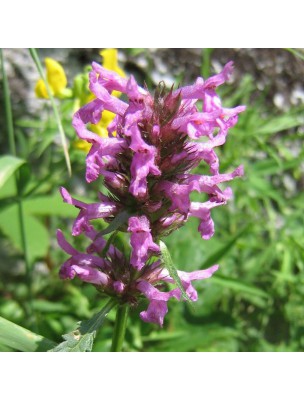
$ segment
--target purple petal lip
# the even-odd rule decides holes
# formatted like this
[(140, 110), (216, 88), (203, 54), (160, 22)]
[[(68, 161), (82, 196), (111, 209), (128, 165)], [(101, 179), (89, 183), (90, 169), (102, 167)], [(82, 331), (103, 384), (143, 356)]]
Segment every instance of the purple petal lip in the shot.
[(81, 209), (73, 225), (72, 235), (78, 235), (91, 229), (92, 227), (89, 222), (94, 219), (104, 218), (112, 215), (117, 212), (117, 206), (114, 202), (107, 200), (102, 201), (98, 203), (87, 204), (72, 198), (66, 189), (62, 187), (60, 190), (63, 200), (69, 204), (74, 205), (75, 207)]
[(128, 231), (131, 232), (130, 242), (132, 249), (131, 258), (130, 262), (133, 267), (141, 271), (149, 257), (149, 253), (158, 253), (160, 250), (159, 246), (154, 242), (151, 233), (150, 227), (150, 223), (146, 216), (141, 216), (139, 217), (130, 217), (128, 223)]

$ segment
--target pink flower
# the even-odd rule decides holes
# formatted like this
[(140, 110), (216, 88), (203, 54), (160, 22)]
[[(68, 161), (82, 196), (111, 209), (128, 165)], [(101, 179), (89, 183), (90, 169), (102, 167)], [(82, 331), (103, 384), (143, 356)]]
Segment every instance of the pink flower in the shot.
[(62, 187), (60, 190), (63, 200), (67, 203), (73, 205), (81, 210), (76, 219), (73, 226), (72, 235), (78, 235), (84, 231), (89, 230), (91, 226), (88, 221), (95, 219), (108, 217), (112, 215), (115, 215), (118, 210), (117, 205), (107, 199), (102, 201), (98, 203), (88, 204), (85, 203), (72, 198), (66, 189)]
[[(232, 196), (230, 187), (222, 188), (221, 185), (243, 175), (243, 166), (238, 167), (227, 173), (220, 173), (220, 161), (215, 149), (225, 144), (230, 129), (237, 123), (238, 116), (246, 107), (224, 108), (216, 89), (228, 79), (232, 71), (232, 62), (229, 62), (220, 73), (205, 80), (198, 78), (195, 83), (175, 90), (167, 90), (161, 82), (153, 94), (138, 85), (134, 77), (124, 78), (93, 62), (89, 88), (96, 98), (76, 112), (73, 119), (73, 125), (79, 138), (91, 144), (86, 160), (86, 179), (89, 184), (101, 177), (108, 194), (99, 194), (99, 201), (91, 204), (74, 199), (65, 188), (60, 189), (63, 200), (80, 210), (73, 226), (72, 235), (84, 233), (92, 242), (84, 252), (78, 252), (58, 233), (58, 244), (71, 256), (61, 267), (60, 276), (65, 279), (79, 278), (96, 286), (110, 296), (116, 296), (122, 301), (135, 305), (143, 294), (149, 301), (148, 309), (139, 314), (144, 321), (162, 325), (168, 309), (167, 303), (171, 298), (182, 299), (181, 284), (191, 301), (197, 301), (197, 294), (192, 281), (208, 278), (218, 269), (217, 265), (202, 271), (187, 272), (177, 271), (180, 280), (177, 288), (166, 292), (161, 290), (168, 283), (176, 283), (161, 260), (159, 240), (185, 224), (191, 216), (198, 219), (198, 230), (204, 240), (210, 239), (214, 233), (214, 224), (211, 213), (213, 208), (226, 204)], [(127, 256), (112, 243), (107, 247), (106, 240), (102, 235), (110, 231), (97, 232), (93, 226), (96, 219), (103, 219), (120, 231), (130, 234), (131, 254)], [(105, 110), (115, 113), (115, 117), (108, 127), (108, 137), (103, 138), (90, 131), (89, 125), (98, 123)], [(208, 167), (209, 174), (203, 176), (190, 172), (202, 162)], [(201, 201), (192, 202), (190, 194), (195, 191), (203, 195)], [(112, 95), (113, 90), (125, 94), (120, 99)]]
[(154, 244), (150, 229), (149, 220), (144, 216), (139, 217), (133, 217), (129, 218), (129, 224), (128, 231), (131, 232), (131, 238), (130, 240), (132, 248), (131, 260), (130, 261), (131, 265), (138, 269), (142, 269), (145, 263), (149, 257), (149, 253), (158, 253), (160, 250), (159, 246), (155, 242)]

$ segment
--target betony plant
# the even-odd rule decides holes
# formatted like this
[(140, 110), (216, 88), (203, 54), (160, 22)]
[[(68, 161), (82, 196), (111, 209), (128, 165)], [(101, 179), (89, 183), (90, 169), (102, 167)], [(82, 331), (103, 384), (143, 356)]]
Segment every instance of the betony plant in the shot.
[[(219, 159), (214, 149), (225, 143), (229, 129), (237, 123), (239, 113), (245, 110), (245, 106), (224, 108), (215, 89), (228, 79), (234, 66), (229, 62), (220, 73), (205, 80), (199, 77), (193, 85), (167, 89), (163, 82), (159, 83), (153, 94), (138, 85), (133, 76), (126, 78), (93, 62), (89, 78), (89, 88), (95, 98), (76, 112), (73, 118), (73, 125), (79, 138), (89, 143), (90, 149), (86, 158), (86, 179), (89, 184), (101, 176), (108, 194), (98, 193), (98, 201), (90, 204), (74, 199), (64, 187), (60, 189), (63, 200), (80, 210), (71, 230), (73, 235), (84, 235), (92, 241), (84, 252), (75, 249), (67, 241), (59, 229), (57, 235), (59, 246), (71, 256), (60, 268), (60, 278), (72, 279), (76, 276), (85, 282), (91, 283), (120, 306), (136, 306), (144, 295), (149, 301), (148, 309), (140, 313), (142, 320), (163, 326), (164, 315), (168, 312), (167, 302), (170, 298), (196, 300), (198, 295), (191, 281), (209, 278), (218, 268), (217, 264), (205, 270), (189, 272), (177, 271), (172, 263), (169, 252), (162, 239), (185, 224), (191, 216), (199, 220), (198, 230), (204, 240), (210, 239), (214, 233), (214, 224), (210, 213), (213, 208), (226, 204), (233, 194), (229, 186), (222, 190), (218, 185), (243, 175), (242, 165), (228, 173), (220, 173)], [(107, 127), (108, 137), (100, 137), (91, 129), (101, 120), (103, 112), (112, 112), (116, 116)], [(118, 231), (130, 236), (130, 254), (125, 254), (113, 244), (113, 239)], [(209, 175), (204, 175), (190, 172), (202, 162), (208, 167)], [(105, 230), (97, 231), (92, 220), (102, 219), (109, 224)], [(191, 201), (190, 194), (195, 191), (202, 194), (207, 200), (200, 202)], [(125, 95), (121, 99), (111, 93), (115, 91)], [(168, 287), (168, 283), (176, 285), (171, 290), (163, 291)], [(103, 237), (111, 233), (108, 241)]]

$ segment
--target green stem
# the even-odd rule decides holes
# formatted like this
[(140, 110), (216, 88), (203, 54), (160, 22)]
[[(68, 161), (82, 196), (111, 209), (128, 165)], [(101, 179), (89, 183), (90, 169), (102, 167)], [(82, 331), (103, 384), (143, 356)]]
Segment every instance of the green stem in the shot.
[(33, 60), (34, 61), (39, 73), (42, 80), (44, 81), (48, 95), (49, 98), (53, 109), (54, 114), (58, 127), (60, 133), (61, 141), (65, 158), (69, 175), (70, 177), (72, 173), (71, 169), (71, 165), (69, 156), (67, 143), (66, 138), (62, 124), (60, 116), (49, 85), (47, 80), (44, 75), (43, 69), (39, 58), (36, 49), (30, 47), (29, 51)]
[(118, 305), (115, 323), (112, 341), (111, 351), (114, 352), (121, 352), (124, 340), (127, 323), (127, 321), (129, 310), (129, 306), (128, 304), (124, 304), (122, 305)]
[[(32, 283), (31, 268), (28, 249), (25, 226), (24, 210), (23, 207), (21, 186), (19, 170), (14, 173), (17, 193), (18, 210), (22, 245), (26, 269), (26, 273), (29, 292), (29, 303), (31, 303), (32, 295)], [(3, 80), (4, 106), (5, 110), (7, 130), (8, 134), (9, 144), (10, 151), (12, 155), (17, 156), (15, 139), (13, 123), (13, 118), (11, 104), (10, 92), (9, 87), (8, 80), (4, 66), (3, 52), (1, 48), (0, 53), (1, 65)]]
[(205, 48), (202, 50), (202, 54), (201, 71), (201, 75), (204, 79), (205, 78), (210, 75), (211, 60), (211, 56), (213, 49), (211, 48)]

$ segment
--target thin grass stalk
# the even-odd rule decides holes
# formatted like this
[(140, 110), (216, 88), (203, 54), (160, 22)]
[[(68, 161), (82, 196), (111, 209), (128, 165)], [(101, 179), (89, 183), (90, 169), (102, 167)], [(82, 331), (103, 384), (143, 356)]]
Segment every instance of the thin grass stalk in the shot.
[(51, 91), (50, 87), (46, 78), (45, 77), (41, 63), (37, 52), (35, 48), (30, 48), (29, 51), (34, 62), (37, 68), (41, 78), (44, 81), (49, 98), (52, 106), (56, 122), (57, 123), (61, 139), (62, 146), (64, 154), (69, 175), (70, 177), (72, 173), (70, 160), (68, 150), (67, 142), (64, 130), (62, 124), (58, 109)]

